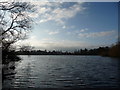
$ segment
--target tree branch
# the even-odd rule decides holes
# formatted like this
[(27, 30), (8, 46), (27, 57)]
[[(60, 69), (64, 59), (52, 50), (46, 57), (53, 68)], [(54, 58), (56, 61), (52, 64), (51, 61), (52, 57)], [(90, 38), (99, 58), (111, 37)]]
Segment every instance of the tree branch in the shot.
[(2, 31), (2, 35), (3, 35), (11, 29), (12, 29), (14, 22), (17, 18), (19, 15), (19, 13), (12, 21), (10, 27), (8, 29), (3, 32)]

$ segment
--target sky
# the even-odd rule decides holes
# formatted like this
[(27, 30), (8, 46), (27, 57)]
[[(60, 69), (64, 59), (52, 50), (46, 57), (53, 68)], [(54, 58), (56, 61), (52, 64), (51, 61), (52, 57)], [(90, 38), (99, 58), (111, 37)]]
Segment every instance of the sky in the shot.
[(33, 26), (29, 35), (28, 39), (25, 39), (27, 40), (17, 42), (17, 44), (26, 45), (30, 45), (35, 47), (35, 49), (39, 49), (43, 50), (47, 49), (48, 50), (68, 50), (68, 51), (77, 49), (86, 48), (96, 48), (100, 46), (111, 46), (111, 45), (116, 43), (117, 42), (118, 32), (118, 3), (116, 2), (33, 2), (31, 3), (35, 5), (35, 12), (31, 13), (29, 13), (29, 16), (34, 19), (32, 20), (34, 21), (32, 25)]

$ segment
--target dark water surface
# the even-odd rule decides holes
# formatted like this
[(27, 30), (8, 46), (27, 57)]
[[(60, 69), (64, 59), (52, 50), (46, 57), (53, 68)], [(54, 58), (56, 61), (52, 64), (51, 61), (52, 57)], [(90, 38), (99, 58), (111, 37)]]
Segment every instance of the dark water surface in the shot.
[(17, 74), (12, 75), (8, 75), (6, 80), (3, 83), (3, 88), (26, 88), (30, 87), (39, 88), (80, 88), (105, 87), (118, 87), (119, 85), (119, 80), (118, 82), (119, 76), (118, 67), (119, 63), (119, 60), (114, 58), (97, 56), (81, 56), (63, 55), (56, 56), (54, 55), (34, 55), (28, 56), (23, 55), (19, 56), (23, 59), (19, 62), (16, 63), (16, 68), (14, 72)]

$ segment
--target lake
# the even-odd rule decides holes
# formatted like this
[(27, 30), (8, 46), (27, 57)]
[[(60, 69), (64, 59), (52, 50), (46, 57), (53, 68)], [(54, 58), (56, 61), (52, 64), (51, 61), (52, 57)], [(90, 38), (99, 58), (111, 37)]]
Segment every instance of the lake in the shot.
[(23, 59), (20, 61), (15, 63), (16, 67), (14, 71), (16, 73), (13, 75), (8, 75), (6, 80), (3, 83), (3, 88), (89, 88), (110, 87), (114, 88), (119, 87), (119, 71), (118, 73), (119, 67), (119, 60), (115, 58), (106, 57), (96, 56), (85, 56), (67, 55), (31, 55), (29, 56), (25, 55), (21, 55), (19, 56)]

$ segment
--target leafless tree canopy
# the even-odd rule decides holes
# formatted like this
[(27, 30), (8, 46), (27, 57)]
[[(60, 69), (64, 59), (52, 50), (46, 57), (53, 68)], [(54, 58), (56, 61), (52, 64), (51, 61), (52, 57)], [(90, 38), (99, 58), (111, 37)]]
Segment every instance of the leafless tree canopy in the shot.
[(0, 34), (2, 45), (2, 49), (6, 49), (10, 47), (10, 45), (11, 45), (19, 40), (24, 39), (25, 39), (26, 36), (28, 32), (31, 28), (31, 24), (32, 20), (28, 15), (35, 10), (33, 8), (34, 6), (27, 2), (3, 2), (5, 3), (0, 3)]
[(29, 45), (24, 45), (20, 47), (20, 51), (30, 51), (35, 47), (33, 47)]

